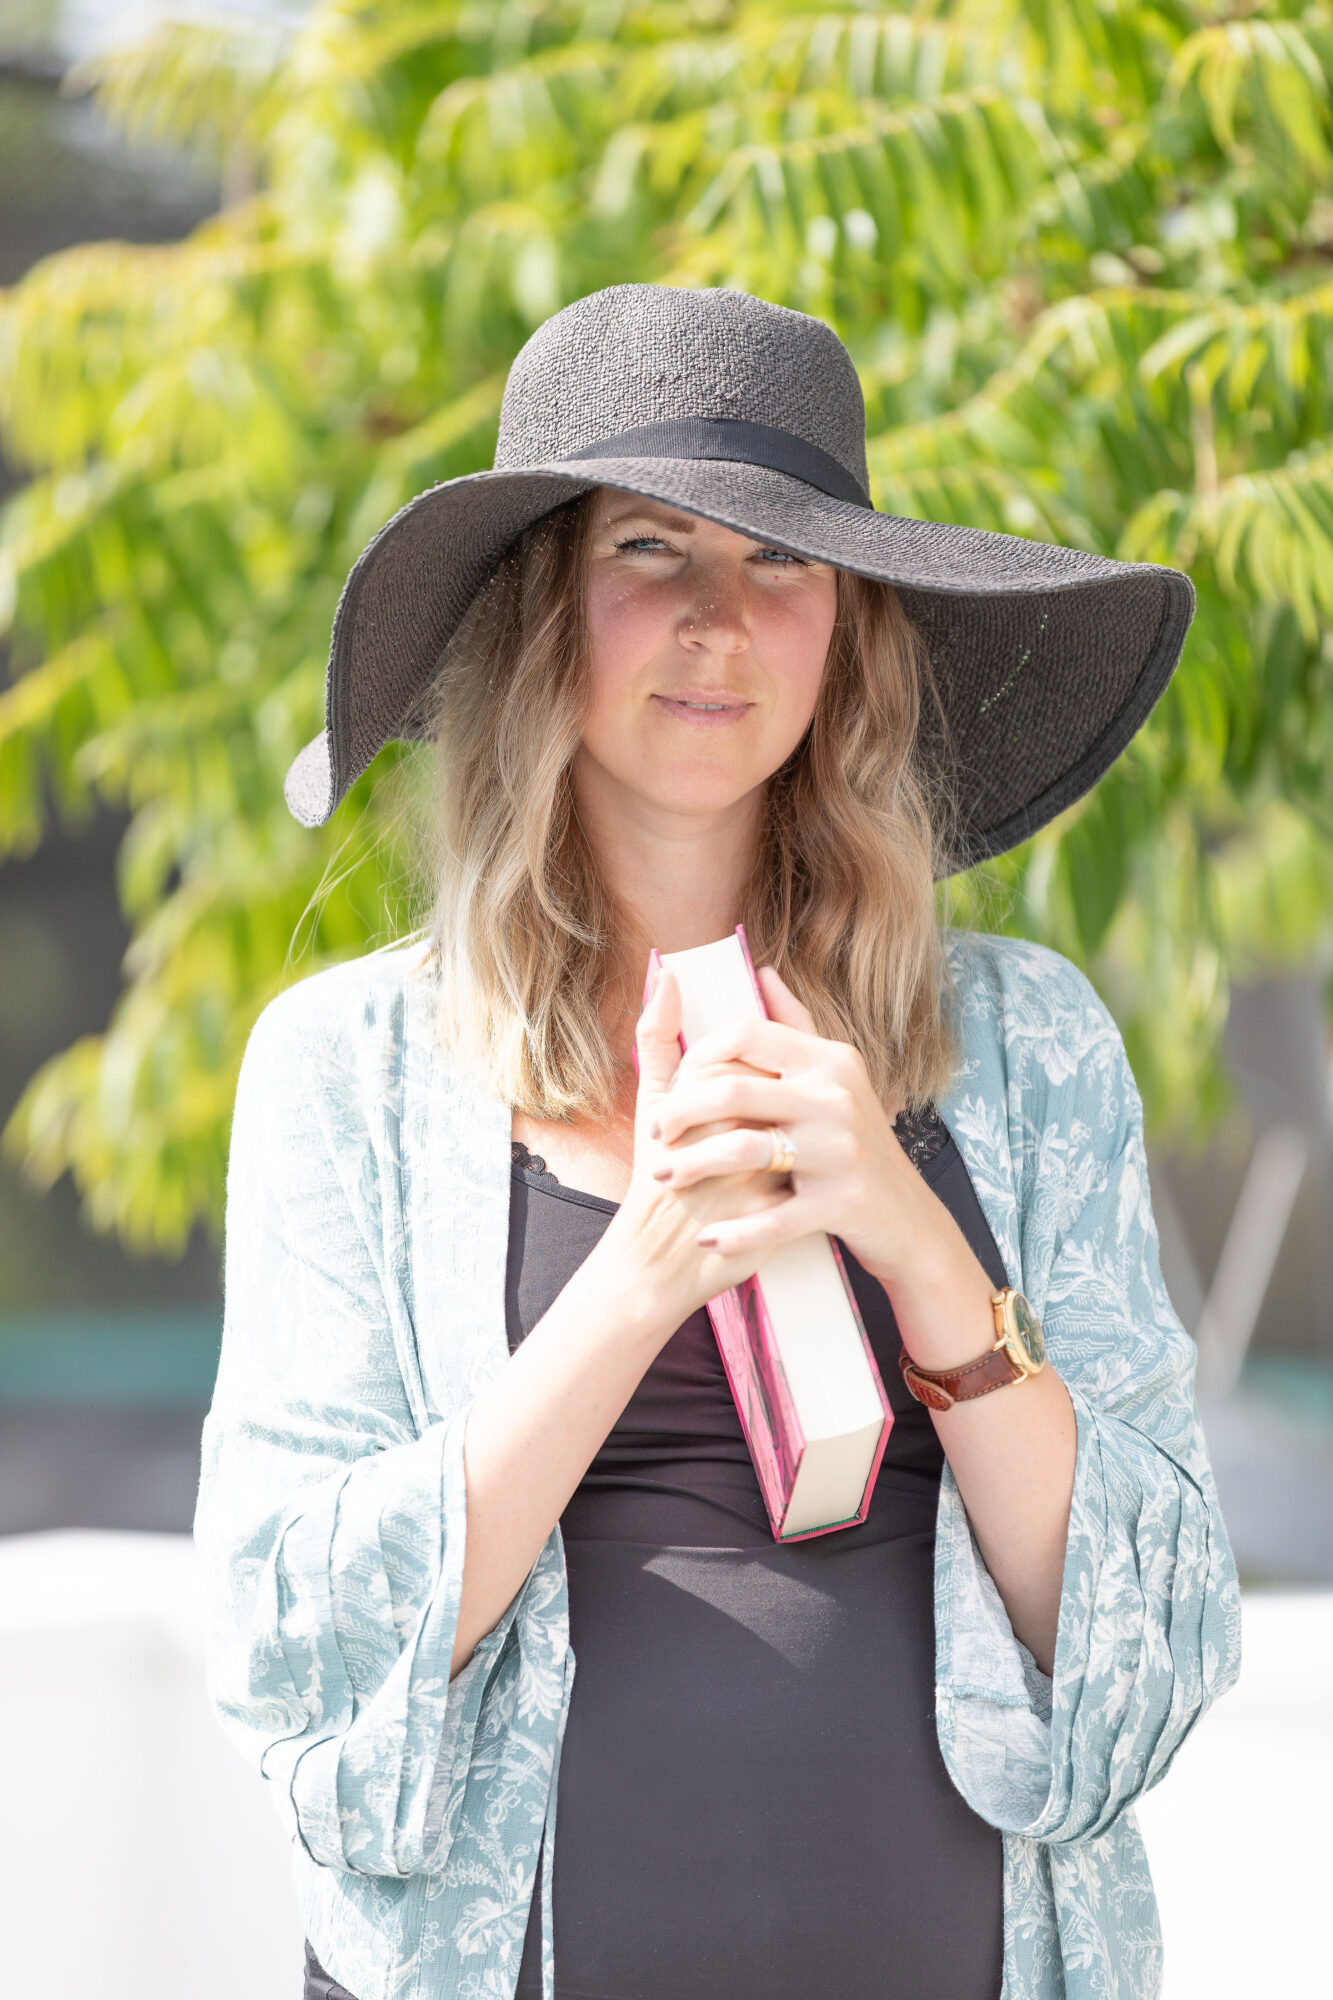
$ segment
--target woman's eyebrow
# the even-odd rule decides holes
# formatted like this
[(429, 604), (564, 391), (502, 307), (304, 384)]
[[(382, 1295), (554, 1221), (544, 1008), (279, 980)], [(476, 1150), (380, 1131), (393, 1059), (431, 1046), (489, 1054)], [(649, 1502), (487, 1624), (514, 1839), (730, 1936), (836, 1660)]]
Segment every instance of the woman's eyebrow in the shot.
[(629, 520), (642, 520), (668, 527), (674, 532), (682, 534), (692, 534), (695, 530), (696, 522), (693, 516), (669, 514), (640, 504), (628, 506), (607, 517), (603, 525), (608, 528), (618, 526)]

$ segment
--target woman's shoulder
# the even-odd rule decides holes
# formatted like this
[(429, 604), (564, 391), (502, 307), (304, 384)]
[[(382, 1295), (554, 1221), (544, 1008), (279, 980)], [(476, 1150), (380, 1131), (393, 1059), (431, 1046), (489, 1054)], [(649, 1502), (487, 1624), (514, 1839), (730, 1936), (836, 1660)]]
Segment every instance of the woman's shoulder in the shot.
[(387, 1038), (403, 1041), (405, 1030), (421, 1012), (429, 987), (432, 956), (428, 940), (416, 938), (323, 968), (283, 989), (265, 1005), (254, 1023), (246, 1048), (243, 1072), (295, 1067), (299, 1069), (361, 1067), (362, 1060)]
[(1085, 1085), (1104, 1090), (1113, 1075), (1118, 1090), (1133, 1089), (1119, 1031), (1107, 1006), (1084, 973), (1057, 951), (1023, 939), (957, 930), (945, 939), (960, 1061), (956, 1089), (1023, 1098), (1030, 1104), (1038, 1096), (1050, 1104), (1053, 1094), (1078, 1096)]
[(1010, 1009), (1042, 1015), (1067, 1014), (1072, 1008), (1106, 1014), (1106, 1008), (1084, 973), (1068, 959), (1049, 947), (1016, 937), (974, 931), (952, 930), (945, 933), (945, 951), (959, 999), (975, 1008)]

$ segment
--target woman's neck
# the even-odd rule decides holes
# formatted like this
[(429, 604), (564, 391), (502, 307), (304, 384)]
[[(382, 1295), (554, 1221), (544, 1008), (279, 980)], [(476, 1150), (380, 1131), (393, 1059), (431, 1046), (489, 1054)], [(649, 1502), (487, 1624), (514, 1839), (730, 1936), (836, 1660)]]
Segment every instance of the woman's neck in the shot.
[(603, 1022), (619, 1057), (628, 1065), (652, 948), (664, 953), (690, 949), (727, 936), (741, 919), (744, 890), (752, 869), (762, 798), (755, 792), (718, 811), (694, 814), (656, 809), (641, 799), (627, 800), (600, 774), (583, 769), (578, 786), (578, 817), (620, 918), (619, 939)]

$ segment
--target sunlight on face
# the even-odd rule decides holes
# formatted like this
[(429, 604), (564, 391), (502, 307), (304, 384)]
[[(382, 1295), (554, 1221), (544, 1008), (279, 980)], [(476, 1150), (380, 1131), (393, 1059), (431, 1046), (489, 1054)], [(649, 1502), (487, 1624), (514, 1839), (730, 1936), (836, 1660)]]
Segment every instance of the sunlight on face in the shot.
[[(835, 567), (793, 556), (663, 504), (601, 488), (594, 502), (586, 597), (590, 653), (591, 699), (575, 770), (582, 778), (659, 808), (695, 813), (726, 809), (764, 783), (799, 743), (813, 714), (836, 614)], [(680, 706), (681, 699), (724, 708), (707, 715)]]

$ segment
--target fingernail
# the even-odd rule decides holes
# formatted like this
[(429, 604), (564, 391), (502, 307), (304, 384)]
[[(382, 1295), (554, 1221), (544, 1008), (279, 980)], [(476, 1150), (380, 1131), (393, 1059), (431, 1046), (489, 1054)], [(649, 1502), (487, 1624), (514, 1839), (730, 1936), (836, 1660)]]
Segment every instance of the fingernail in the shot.
[(696, 1242), (699, 1247), (713, 1248), (717, 1247), (718, 1239), (712, 1235), (701, 1235), (696, 1238)]
[(654, 1139), (660, 1138), (660, 1122), (654, 1121), (650, 1127), (650, 1136)]
[(666, 1166), (653, 1170), (652, 1177), (657, 1181), (663, 1181), (669, 1179), (673, 1171), (670, 1166)]

